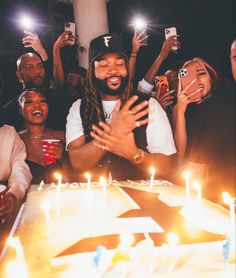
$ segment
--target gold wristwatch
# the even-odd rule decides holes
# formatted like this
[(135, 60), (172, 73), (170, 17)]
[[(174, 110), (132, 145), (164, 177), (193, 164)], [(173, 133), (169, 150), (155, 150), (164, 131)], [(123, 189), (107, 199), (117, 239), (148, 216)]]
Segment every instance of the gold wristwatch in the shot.
[(134, 156), (133, 155), (132, 161), (134, 164), (138, 164), (141, 163), (144, 157), (144, 151), (142, 149), (138, 149), (138, 153)]

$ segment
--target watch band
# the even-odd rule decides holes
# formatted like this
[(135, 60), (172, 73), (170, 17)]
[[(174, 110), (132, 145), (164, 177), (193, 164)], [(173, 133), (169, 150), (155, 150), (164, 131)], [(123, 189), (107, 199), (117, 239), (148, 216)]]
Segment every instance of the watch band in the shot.
[(144, 157), (144, 151), (142, 149), (138, 149), (138, 153), (134, 156), (133, 155), (132, 161), (134, 164), (138, 164), (142, 162)]

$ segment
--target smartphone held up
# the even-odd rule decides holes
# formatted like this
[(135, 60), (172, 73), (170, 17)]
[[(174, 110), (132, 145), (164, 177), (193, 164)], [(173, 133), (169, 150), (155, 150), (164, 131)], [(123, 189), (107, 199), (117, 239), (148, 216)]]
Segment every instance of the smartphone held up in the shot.
[[(177, 33), (176, 27), (169, 27), (171, 28), (167, 28), (164, 30), (165, 34), (165, 39), (167, 39), (172, 36), (178, 36)], [(178, 49), (178, 47), (177, 46), (173, 46), (170, 48), (174, 51), (172, 52), (176, 52)]]
[(147, 32), (147, 24), (143, 19), (139, 18), (137, 18), (136, 20), (135, 18), (133, 25), (134, 25), (135, 33), (138, 35), (142, 33), (142, 37), (144, 38), (145, 37), (144, 41), (143, 39), (142, 41), (142, 45), (148, 45), (148, 41), (147, 37), (148, 39)]
[(71, 39), (69, 40), (68, 40), (67, 44), (70, 45), (74, 45), (75, 43), (75, 23), (73, 22), (65, 22), (65, 24), (64, 31), (68, 33), (70, 35)]

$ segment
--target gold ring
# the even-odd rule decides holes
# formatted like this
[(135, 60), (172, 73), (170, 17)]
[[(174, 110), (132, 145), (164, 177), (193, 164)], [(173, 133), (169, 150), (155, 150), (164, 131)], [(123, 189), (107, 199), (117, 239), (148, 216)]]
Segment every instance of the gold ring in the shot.
[(127, 111), (132, 115), (134, 114), (131, 110)]

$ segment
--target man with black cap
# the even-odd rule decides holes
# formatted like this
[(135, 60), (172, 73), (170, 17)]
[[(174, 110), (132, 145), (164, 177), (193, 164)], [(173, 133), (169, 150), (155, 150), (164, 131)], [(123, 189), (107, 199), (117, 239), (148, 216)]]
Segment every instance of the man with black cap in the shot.
[(75, 170), (80, 172), (91, 170), (92, 174), (95, 179), (101, 175), (106, 176), (110, 175), (117, 180), (126, 179), (139, 179), (147, 177), (147, 171), (151, 165), (156, 166), (162, 175), (168, 176), (172, 170), (174, 155), (176, 151), (169, 122), (166, 114), (155, 99), (135, 95), (130, 98), (131, 87), (129, 82), (128, 61), (127, 55), (124, 49), (122, 40), (120, 35), (116, 34), (106, 34), (92, 40), (90, 44), (89, 57), (89, 65), (84, 99), (76, 101), (71, 108), (67, 120), (66, 132), (67, 146), (71, 163)]

